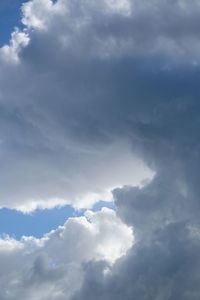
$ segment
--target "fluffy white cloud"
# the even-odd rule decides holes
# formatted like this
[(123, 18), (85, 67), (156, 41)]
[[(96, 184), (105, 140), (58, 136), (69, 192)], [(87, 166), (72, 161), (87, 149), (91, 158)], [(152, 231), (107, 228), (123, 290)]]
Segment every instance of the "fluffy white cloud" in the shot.
[(67, 11), (66, 7), (62, 1), (56, 2), (54, 5), (53, 1), (49, 0), (35, 0), (33, 1), (29, 1), (23, 4), (22, 7), (22, 12), (23, 14), (22, 19), (22, 23), (28, 27), (29, 28), (36, 28), (42, 30), (46, 29), (47, 31), (48, 29), (49, 21), (51, 21), (52, 17), (57, 16), (55, 17), (64, 16), (66, 17)]
[(23, 237), (19, 242), (8, 237), (0, 240), (0, 261), (1, 265), (0, 276), (0, 296), (2, 300), (7, 299), (18, 299), (22, 298), (37, 299), (68, 299), (81, 285), (83, 278), (82, 266), (90, 261), (97, 261), (104, 260), (107, 271), (115, 261), (126, 253), (133, 243), (133, 236), (132, 229), (122, 223), (113, 210), (103, 208), (100, 212), (95, 212), (87, 211), (85, 216), (77, 218), (71, 218), (62, 226), (57, 229), (50, 232), (40, 239), (32, 237)]
[(17, 29), (11, 34), (11, 36), (10, 45), (4, 45), (0, 50), (1, 59), (6, 61), (8, 63), (15, 63), (19, 61), (19, 59), (18, 55), (22, 48), (27, 46), (29, 42), (29, 38), (27, 33), (23, 32), (22, 32)]

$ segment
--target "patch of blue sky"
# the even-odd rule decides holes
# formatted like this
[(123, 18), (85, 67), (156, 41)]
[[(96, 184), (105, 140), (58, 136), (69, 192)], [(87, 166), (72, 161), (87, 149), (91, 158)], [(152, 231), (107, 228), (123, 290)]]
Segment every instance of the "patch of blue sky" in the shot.
[[(77, 217), (83, 215), (85, 210), (76, 210), (70, 206), (66, 206), (58, 208), (41, 210), (37, 210), (30, 214), (24, 214), (18, 211), (4, 208), (0, 210), (0, 236), (4, 237), (5, 235), (9, 235), (9, 236), (19, 240), (23, 235), (28, 236), (32, 236), (40, 238), (46, 233), (51, 231), (64, 224), (68, 218), (73, 217)], [(115, 208), (114, 204), (109, 202), (99, 201), (101, 202), (96, 203), (92, 209), (94, 211), (101, 210), (102, 207), (107, 207), (112, 209), (116, 209)]]
[(12, 33), (15, 27), (22, 28), (23, 28), (23, 25), (20, 20), (21, 18), (21, 11), (20, 6), (21, 8), (22, 3), (27, 2), (27, 0), (1, 0), (0, 3), (0, 47), (9, 42)]
[(84, 212), (80, 211), (76, 211), (70, 206), (66, 206), (64, 207), (51, 209), (51, 210), (46, 209), (44, 210), (37, 210), (30, 214), (24, 214), (18, 211), (4, 208), (0, 210), (0, 232), (1, 236), (8, 235), (14, 238), (19, 239), (24, 235), (29, 236), (34, 236), (38, 238), (42, 237), (46, 233), (52, 230), (57, 228), (59, 226), (64, 224), (66, 220), (70, 217), (75, 217), (80, 215)]

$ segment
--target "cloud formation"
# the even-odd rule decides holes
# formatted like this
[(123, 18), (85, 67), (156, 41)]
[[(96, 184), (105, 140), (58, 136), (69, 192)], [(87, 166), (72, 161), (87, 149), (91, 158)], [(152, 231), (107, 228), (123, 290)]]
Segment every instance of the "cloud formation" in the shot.
[[(130, 142), (125, 135), (118, 138), (118, 132), (113, 132), (108, 127), (113, 126), (117, 128), (118, 117), (115, 112), (115, 106), (112, 102), (115, 82), (108, 83), (112, 78), (108, 61), (101, 62), (101, 54), (90, 59), (90, 55), (83, 55), (89, 51), (75, 53), (85, 43), (84, 39), (76, 46), (77, 41), (64, 42), (65, 38), (74, 39), (79, 30), (75, 27), (70, 33), (68, 27), (72, 25), (69, 14), (73, 13), (73, 4), (60, 1), (54, 4), (50, 1), (29, 1), (22, 6), (23, 16), (22, 20), (26, 27), (23, 32), (16, 30), (12, 35), (10, 45), (6, 45), (1, 49), (2, 69), (1, 84), (2, 88), (1, 101), (1, 118), (2, 122), (1, 137), (2, 177), (0, 206), (14, 208), (28, 212), (38, 207), (43, 208), (49, 208), (58, 205), (71, 204), (77, 207), (89, 207), (98, 200), (112, 199), (111, 189), (126, 184), (140, 185), (144, 179), (152, 178), (153, 173), (138, 157), (133, 155)], [(83, 39), (90, 34), (86, 33), (80, 33)], [(81, 11), (77, 18), (84, 18)], [(116, 111), (120, 115), (119, 106)]]
[(19, 242), (8, 237), (0, 240), (0, 262), (1, 266), (0, 277), (0, 296), (2, 300), (7, 299), (19, 299), (23, 298), (36, 299), (70, 299), (70, 297), (81, 285), (83, 278), (82, 265), (88, 263), (89, 260), (96, 261), (105, 260), (106, 267), (105, 270), (109, 270), (110, 266), (120, 257), (126, 254), (127, 250), (131, 247), (133, 240), (132, 229), (123, 224), (116, 216), (114, 211), (105, 208), (98, 212), (87, 211), (83, 217), (71, 218), (62, 226), (57, 229), (50, 232), (40, 239), (32, 237), (23, 237)]
[[(57, 204), (69, 203), (78, 207), (88, 207), (98, 199), (109, 196), (105, 192), (112, 191), (117, 209), (117, 219), (113, 212), (88, 213), (95, 225), (83, 218), (69, 221), (63, 228), (49, 234), (40, 241), (29, 238), (24, 241), (6, 240), (2, 241), (1, 249), (13, 249), (14, 256), (8, 255), (12, 263), (5, 265), (7, 275), (3, 272), (1, 283), (9, 282), (7, 290), (2, 289), (2, 299), (16, 299), (25, 298), (59, 300), (66, 299), (75, 300), (96, 299), (150, 300), (199, 299), (199, 252), (200, 248), (199, 231), (199, 115), (200, 109), (199, 100), (199, 20), (200, 6), (198, 1), (177, 0), (123, 1), (67, 1), (34, 0), (22, 5), (24, 32), (16, 30), (13, 34), (10, 44), (1, 48), (0, 94), (1, 142), (1, 205), (29, 211), (37, 207), (51, 207)], [(24, 259), (23, 251), (29, 243), (34, 247), (31, 264), (25, 262), (25, 269), (17, 271), (17, 263)], [(66, 231), (72, 238), (70, 250), (65, 257), (65, 245), (58, 236)], [(134, 228), (135, 242), (131, 249), (131, 232), (126, 225)], [(109, 260), (113, 257), (118, 258), (112, 265)], [(41, 254), (37, 260), (36, 255), (41, 247)]]

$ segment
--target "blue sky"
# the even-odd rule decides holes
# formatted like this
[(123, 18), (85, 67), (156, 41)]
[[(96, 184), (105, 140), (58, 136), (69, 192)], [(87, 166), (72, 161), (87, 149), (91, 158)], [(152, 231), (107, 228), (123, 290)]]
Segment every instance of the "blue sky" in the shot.
[(21, 16), (21, 12), (20, 8), (22, 3), (26, 2), (27, 1), (17, 0), (1, 0), (0, 7), (0, 29), (1, 27), (0, 34), (0, 44), (1, 46), (8, 42), (10, 38), (10, 36), (15, 26), (22, 28), (22, 24), (20, 20)]
[(49, 210), (37, 210), (30, 214), (24, 214), (15, 210), (3, 209), (0, 210), (0, 224), (1, 234), (7, 234), (19, 240), (23, 235), (30, 236), (34, 236), (39, 238), (43, 236), (43, 234), (48, 232), (54, 229), (54, 230), (59, 226), (64, 224), (68, 217), (78, 216), (80, 214), (72, 208), (66, 205), (66, 207)]
[[(23, 235), (30, 236), (34, 236), (40, 238), (46, 233), (52, 230), (55, 230), (58, 226), (62, 226), (66, 221), (70, 217), (75, 217), (82, 216), (85, 210), (74, 210), (71, 206), (67, 206), (58, 208), (51, 209), (39, 210), (38, 209), (33, 212), (29, 214), (25, 214), (21, 212), (14, 210), (5, 208), (0, 210), (0, 235), (4, 236), (5, 235), (9, 235), (16, 239), (20, 239)], [(113, 203), (108, 203), (104, 201), (99, 201), (101, 202), (96, 203), (92, 209), (94, 211), (101, 210), (102, 207), (108, 207), (114, 209), (115, 208)]]

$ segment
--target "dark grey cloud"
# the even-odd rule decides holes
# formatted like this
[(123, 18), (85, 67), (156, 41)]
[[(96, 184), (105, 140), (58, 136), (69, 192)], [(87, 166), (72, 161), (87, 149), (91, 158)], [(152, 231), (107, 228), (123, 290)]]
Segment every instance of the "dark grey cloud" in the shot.
[(151, 298), (156, 299), (198, 299), (199, 295), (199, 239), (188, 231), (187, 226), (183, 223), (169, 224), (162, 230), (157, 232), (153, 239), (149, 242), (138, 243), (127, 256), (116, 263), (112, 270), (112, 273), (104, 277), (103, 272), (104, 266), (99, 264), (91, 263), (85, 267), (85, 283), (82, 289), (73, 299), (93, 299), (94, 295), (98, 299), (147, 299)]
[(85, 269), (85, 282), (81, 290), (73, 299), (91, 299), (95, 296), (100, 299), (198, 299), (200, 291), (199, 286), (198, 258), (199, 248), (199, 162), (199, 112), (198, 95), (199, 91), (197, 83), (199, 75), (199, 68), (175, 68), (169, 71), (162, 70), (155, 66), (153, 72), (146, 69), (141, 71), (141, 63), (137, 75), (138, 80), (136, 89), (139, 95), (138, 99), (132, 96), (132, 110), (129, 106), (127, 110), (132, 112), (132, 117), (127, 123), (125, 117), (123, 125), (133, 144), (133, 150), (140, 154), (146, 163), (156, 170), (156, 174), (153, 180), (143, 188), (127, 186), (113, 191), (118, 214), (124, 222), (134, 227), (135, 231), (136, 243), (125, 258), (119, 260), (108, 275), (104, 275), (104, 267), (91, 263)]
[(198, 68), (175, 68), (171, 70), (162, 70), (155, 66), (153, 71), (143, 70), (140, 63), (140, 67), (137, 71), (137, 99), (130, 93), (132, 109), (128, 106), (126, 117), (131, 110), (133, 116), (128, 121), (124, 118), (123, 126), (133, 143), (133, 150), (140, 154), (145, 162), (157, 171), (153, 180), (143, 188), (127, 186), (113, 191), (118, 214), (124, 222), (134, 227), (135, 231), (136, 243), (125, 258), (119, 260), (108, 275), (104, 275), (104, 267), (91, 263), (85, 269), (85, 282), (81, 290), (73, 299), (91, 299), (95, 296), (99, 299), (173, 299), (198, 299), (200, 291), (199, 286), (198, 258), (199, 248), (199, 155), (199, 123), (198, 82), (199, 72)]

